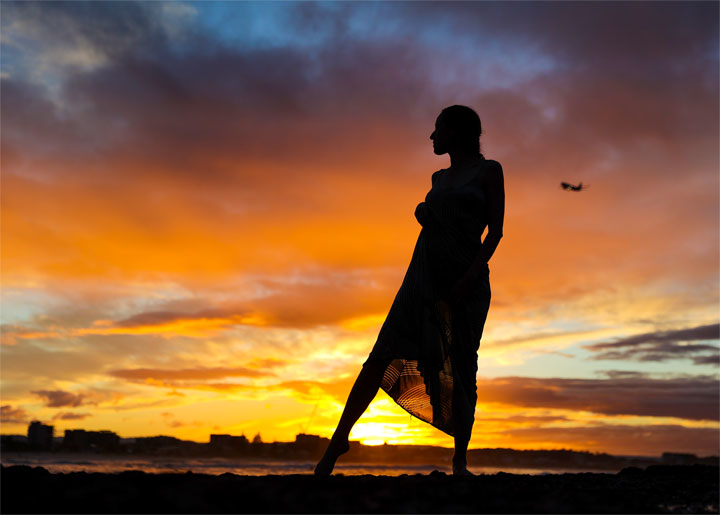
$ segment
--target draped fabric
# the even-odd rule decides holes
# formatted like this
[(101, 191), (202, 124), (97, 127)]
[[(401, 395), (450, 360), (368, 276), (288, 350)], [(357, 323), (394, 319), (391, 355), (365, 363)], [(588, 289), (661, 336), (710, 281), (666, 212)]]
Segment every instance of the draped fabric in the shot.
[[(459, 186), (441, 186), (437, 180), (424, 199), (430, 215), (424, 219), (408, 268), (373, 348), (363, 366), (374, 361), (385, 366), (381, 387), (397, 404), (414, 416), (453, 436), (459, 435), (469, 439), (472, 429), (477, 398), (477, 353), (490, 302), (489, 270), (486, 265), (476, 280), (469, 295), (459, 305), (449, 305), (447, 299), (450, 290), (469, 268), (480, 250), (482, 233), (487, 225), (487, 206), (479, 178), (486, 161), (481, 154), (473, 167), (472, 179)], [(434, 179), (445, 170), (433, 173)]]

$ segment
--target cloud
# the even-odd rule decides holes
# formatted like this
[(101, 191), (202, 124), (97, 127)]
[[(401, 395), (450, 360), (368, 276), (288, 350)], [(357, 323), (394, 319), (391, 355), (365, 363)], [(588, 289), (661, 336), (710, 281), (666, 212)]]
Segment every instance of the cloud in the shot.
[(2, 405), (0, 408), (0, 422), (8, 424), (18, 424), (27, 423), (29, 419), (28, 413), (22, 408), (18, 407), (14, 407), (10, 405)]
[(87, 390), (82, 392), (74, 393), (62, 390), (34, 390), (30, 392), (44, 399), (47, 407), (75, 407), (91, 405), (96, 406), (106, 401), (116, 404), (123, 396), (121, 393), (108, 390), (98, 389), (93, 390)]
[(59, 412), (52, 416), (52, 420), (82, 420), (89, 417), (91, 417), (94, 415), (91, 413), (83, 413), (63, 412)]
[(720, 416), (720, 392), (717, 378), (710, 376), (700, 376), (663, 379), (653, 379), (645, 377), (623, 376), (607, 379), (538, 378), (510, 376), (490, 379), (478, 379), (477, 386), (478, 401), (482, 403), (496, 403), (519, 406), (588, 411), (608, 415), (629, 415), (684, 418), (690, 420), (703, 420), (718, 421)]
[(84, 404), (84, 399), (82, 394), (74, 394), (70, 392), (59, 390), (36, 390), (31, 392), (44, 398), (47, 406), (50, 407), (77, 407)]
[(255, 378), (276, 375), (268, 371), (263, 371), (242, 367), (199, 367), (190, 369), (151, 369), (147, 368), (111, 370), (109, 374), (115, 377), (132, 381), (143, 382), (155, 380), (162, 381), (168, 381), (174, 384), (178, 381), (193, 380), (202, 379), (200, 380), (231, 378), (232, 377), (251, 377)]
[(347, 401), (348, 395), (355, 381), (356, 377), (348, 376), (350, 377), (327, 381), (299, 380), (286, 381), (271, 385), (270, 388), (276, 390), (288, 390), (292, 392), (300, 399), (306, 402), (318, 403), (326, 398), (334, 402), (343, 403)]
[[(607, 266), (618, 274), (623, 266), (653, 262), (664, 257), (667, 210), (643, 212), (646, 222), (638, 222), (638, 197), (651, 206), (671, 191), (694, 198), (692, 203), (678, 201), (677, 224), (707, 235), (717, 231), (712, 217), (699, 216), (718, 204), (714, 187), (697, 189), (694, 178), (708, 180), (709, 155), (715, 156), (716, 126), (706, 107), (717, 95), (704, 76), (713, 75), (706, 54), (714, 29), (702, 12), (713, 7), (664, 8), (657, 12), (638, 7), (617, 7), (622, 19), (587, 5), (571, 9), (585, 21), (583, 29), (554, 6), (422, 6), (326, 9), (318, 5), (296, 9), (303, 15), (289, 18), (298, 32), (306, 22), (339, 35), (355, 23), (393, 27), (371, 39), (359, 32), (311, 52), (291, 45), (259, 48), (203, 39), (179, 54), (143, 4), (130, 4), (111, 19), (112, 7), (65, 10), (62, 19), (100, 48), (120, 48), (104, 66), (69, 76), (64, 91), (67, 114), (54, 116), (41, 89), (28, 87), (18, 78), (4, 84), (7, 147), (28, 162), (11, 170), (46, 174), (50, 184), (21, 184), (22, 178), (10, 178), (5, 187), (39, 201), (35, 223), (9, 228), (9, 241), (19, 241), (28, 230), (41, 231), (42, 250), (28, 242), (10, 264), (58, 273), (57, 260), (44, 262), (48, 242), (72, 257), (65, 273), (105, 274), (119, 266), (127, 274), (162, 271), (187, 280), (188, 271), (243, 270), (275, 264), (285, 270), (293, 263), (403, 265), (413, 241), (411, 210), (426, 188), (418, 186), (416, 165), (432, 171), (427, 159), (393, 157), (421, 155), (437, 111), (456, 89), (428, 86), (428, 77), (450, 75), (469, 103), (480, 106), (493, 150), (507, 160), (509, 198), (516, 199), (508, 215), (508, 237), (502, 243), (498, 262), (505, 292), (514, 291), (509, 279), (525, 262), (525, 248), (533, 247), (545, 273), (529, 279), (531, 291), (554, 295), (583, 294), (606, 283), (607, 270), (587, 267), (589, 245), (613, 255), (618, 247), (638, 256)], [(461, 52), (437, 62), (442, 48), (471, 49), (470, 62), (502, 62), (504, 48), (530, 48), (533, 44), (561, 63), (556, 69), (507, 88), (477, 88), (488, 79), (463, 82)], [(536, 191), (536, 178), (554, 176), (563, 169), (599, 178), (592, 196), (583, 196), (584, 209), (566, 213), (569, 197), (560, 202)], [(568, 231), (573, 224), (583, 227), (563, 243), (563, 260), (540, 244), (539, 222)], [(436, 40), (409, 45), (402, 35), (414, 27), (434, 28)], [(615, 46), (596, 44), (608, 26), (618, 41), (631, 42), (618, 60)], [(607, 232), (601, 211), (626, 221), (627, 235)], [(681, 244), (672, 250), (683, 259), (703, 260), (705, 270), (715, 265)], [(650, 161), (644, 146), (649, 140), (667, 155), (665, 164)], [(679, 191), (673, 175), (682, 157), (688, 177)], [(33, 146), (38, 141), (58, 144), (43, 161)], [(73, 158), (66, 152), (93, 147), (103, 151), (93, 157)], [(66, 220), (62, 239), (48, 227), (48, 220)], [(108, 236), (108, 225), (125, 235), (122, 243)], [(542, 151), (559, 158), (550, 163), (535, 159)], [(71, 185), (51, 184), (71, 171)], [(60, 207), (51, 202), (59, 193), (70, 201)], [(643, 246), (630, 245), (639, 233), (646, 235)], [(684, 67), (662, 65), (683, 58)], [(504, 302), (518, 304), (521, 293)], [(181, 216), (178, 205), (195, 216)], [(135, 184), (147, 185), (139, 197)], [(367, 252), (367, 241), (374, 241), (373, 252)], [(686, 275), (699, 267), (682, 267)], [(97, 244), (78, 248), (88, 239)], [(535, 26), (538, 17), (548, 25)], [(668, 52), (652, 51), (654, 44)]]
[(205, 427), (206, 423), (198, 420), (194, 420), (190, 422), (184, 422), (180, 420), (174, 419), (175, 415), (169, 412), (162, 412), (160, 414), (164, 422), (167, 426), (175, 428), (191, 426), (198, 427)]
[[(493, 263), (497, 307), (555, 305), (559, 299), (586, 297), (608, 286), (608, 273), (620, 284), (643, 284), (669, 272), (705, 283), (716, 267), (706, 253), (691, 250), (715, 231), (716, 188), (697, 186), (709, 180), (717, 133), (708, 105), (716, 97), (706, 50), (714, 29), (703, 12), (714, 7), (666, 7), (657, 12), (638, 7), (617, 7), (624, 20), (588, 5), (571, 8), (585, 22), (582, 29), (557, 7), (465, 5), (350, 7), (334, 10), (318, 5), (296, 10), (303, 15), (288, 17), (299, 35), (307, 23), (344, 37), (341, 44), (321, 45), (311, 52), (292, 45), (255, 48), (202, 37), (179, 54), (144, 4), (113, 8), (65, 9), (62, 19), (99, 48), (109, 56), (106, 65), (69, 75), (64, 90), (65, 114), (55, 112), (42, 88), (13, 77), (4, 82), (4, 145), (24, 161), (8, 167), (8, 221), (9, 269), (33, 274), (105, 277), (115, 269), (127, 278), (166, 273), (183, 283), (202, 281), (201, 276), (243, 273), (263, 268), (280, 275), (292, 267), (366, 267), (374, 273), (382, 266), (406, 266), (417, 230), (410, 213), (428, 186), (417, 178), (418, 169), (433, 170), (426, 144), (436, 111), (457, 94), (483, 112), (490, 151), (508, 162), (508, 232)], [(485, 88), (487, 79), (464, 82), (462, 55), (438, 60), (444, 46), (469, 52), (471, 62), (500, 62), (506, 48), (538, 48), (558, 62), (558, 67), (507, 88)], [(566, 171), (587, 174), (593, 181), (593, 194), (575, 198), (538, 194), (538, 180)], [(556, 228), (563, 236), (561, 248), (543, 246), (540, 225)], [(619, 60), (612, 45), (597, 45), (606, 28), (628, 45)], [(666, 248), (666, 232), (676, 225), (692, 244)], [(418, 26), (437, 39), (408, 44), (403, 31), (426, 34)], [(454, 87), (436, 88), (427, 79), (439, 75), (454, 77)], [(293, 303), (274, 315), (282, 325), (299, 308)], [(533, 248), (540, 275), (527, 269), (526, 249)], [(676, 208), (671, 216), (662, 206), (672, 190)], [(681, 161), (688, 177), (680, 186), (674, 178)], [(93, 147), (92, 156), (73, 157), (72, 150)], [(51, 142), (54, 147), (38, 153), (37, 142)], [(25, 199), (33, 199), (34, 214), (25, 213)], [(623, 233), (606, 228), (623, 221)], [(28, 233), (39, 235), (35, 243), (22, 239)], [(46, 183), (25, 177), (43, 173)], [(362, 25), (372, 32), (344, 30)], [(557, 159), (538, 162), (543, 152)], [(53, 227), (52, 220), (64, 220), (63, 227)], [(658, 164), (647, 156), (664, 155)], [(333, 302), (335, 311), (348, 303)], [(642, 234), (644, 245), (633, 245)]]
[(37, 330), (29, 327), (25, 327), (13, 324), (2, 324), (0, 327), (0, 332), (2, 336), (1, 341), (2, 345), (17, 345), (21, 340), (32, 339), (51, 339), (59, 337), (62, 333), (55, 331), (47, 331)]
[(121, 5), (110, 6), (94, 5), (88, 8), (70, 4), (54, 4), (46, 6), (30, 3), (7, 5), (2, 21), (3, 41), (10, 62), (6, 65), (11, 75), (24, 75), (37, 81), (60, 80), (70, 73), (87, 72), (103, 67), (132, 49), (162, 45), (171, 37), (182, 37), (182, 29), (192, 18), (195, 12), (189, 4), (144, 4), (140, 2), (128, 2)]
[(695, 364), (720, 364), (720, 349), (716, 345), (702, 344), (689, 344), (685, 342), (698, 341), (716, 341), (720, 339), (720, 324), (710, 324), (683, 329), (659, 331), (641, 334), (606, 342), (602, 342), (582, 346), (590, 351), (599, 353), (591, 359), (601, 360), (663, 361), (677, 359), (692, 359)]
[[(222, 379), (234, 377), (242, 377), (247, 370), (242, 368), (208, 368), (206, 369), (172, 370), (154, 370), (144, 369), (111, 371), (112, 375), (131, 381), (161, 388), (185, 389), (227, 393), (241, 392), (251, 397), (278, 391), (283, 392), (289, 392), (303, 402), (317, 403), (327, 400), (338, 403), (344, 403), (356, 377), (345, 377), (333, 380), (321, 381), (304, 379), (283, 381), (261, 385), (250, 383), (216, 382), (211, 379)], [(252, 377), (275, 375), (258, 372)]]
[(550, 423), (570, 421), (567, 417), (558, 415), (537, 416), (519, 415), (510, 415), (502, 417), (496, 417), (484, 416), (480, 413), (476, 413), (475, 422), (481, 424), (493, 423), (505, 427), (516, 427), (528, 425), (539, 426), (543, 426)]
[[(609, 379), (540, 378), (511, 376), (488, 379), (478, 378), (477, 383), (478, 402), (532, 408), (585, 411), (611, 416), (628, 415), (716, 421), (720, 419), (720, 395), (717, 378), (710, 376), (695, 376), (658, 379), (634, 374), (613, 373)], [(164, 371), (156, 372), (141, 370), (128, 374), (128, 378), (156, 387), (205, 390), (220, 392), (244, 392), (252, 396), (265, 392), (288, 391), (304, 402), (316, 403), (325, 399), (338, 403), (344, 403), (355, 380), (353, 375), (333, 380), (322, 381), (301, 379), (284, 381), (262, 385), (218, 382), (211, 381), (215, 375), (219, 378), (228, 377), (228, 370), (209, 370), (195, 371)]]
[[(254, 288), (261, 293), (242, 299), (217, 302), (209, 293), (207, 299), (199, 295), (192, 298), (167, 301), (156, 304), (152, 309), (114, 320), (99, 317), (84, 327), (67, 328), (61, 332), (50, 332), (26, 327), (22, 333), (18, 328), (13, 333), (15, 337), (28, 339), (96, 335), (160, 335), (164, 337), (179, 336), (194, 338), (205, 338), (243, 326), (310, 329), (317, 326), (336, 325), (364, 328), (373, 318), (375, 326), (381, 322), (392, 302), (392, 297), (402, 278), (380, 270), (347, 268), (318, 270), (312, 267), (307, 270), (287, 274), (257, 277), (247, 289)], [(57, 317), (53, 317), (53, 327), (58, 325)]]
[(641, 371), (631, 370), (632, 371), (624, 370), (603, 370), (596, 373), (604, 375), (612, 379), (639, 379), (650, 378), (650, 374)]

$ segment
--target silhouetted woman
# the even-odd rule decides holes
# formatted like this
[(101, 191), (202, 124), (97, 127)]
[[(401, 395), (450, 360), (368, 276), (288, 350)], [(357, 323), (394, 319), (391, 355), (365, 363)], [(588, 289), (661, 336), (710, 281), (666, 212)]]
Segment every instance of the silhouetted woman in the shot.
[[(315, 475), (330, 475), (338, 457), (349, 450), (348, 438), (352, 427), (369, 405), (380, 387), (409, 413), (454, 437), (453, 474), (472, 475), (467, 469), (466, 455), (472, 429), (477, 398), (477, 353), (491, 298), (488, 263), (502, 236), (504, 213), (504, 179), (501, 165), (496, 161), (485, 159), (479, 150), (481, 123), (476, 111), (464, 106), (454, 105), (441, 110), (431, 136), (435, 155), (450, 154), (450, 167), (432, 173), (432, 188), (416, 209), (415, 216), (422, 227), (408, 269), (375, 344), (352, 389), (338, 425), (324, 455), (315, 468)], [(483, 241), (481, 236), (487, 226), (488, 232)]]

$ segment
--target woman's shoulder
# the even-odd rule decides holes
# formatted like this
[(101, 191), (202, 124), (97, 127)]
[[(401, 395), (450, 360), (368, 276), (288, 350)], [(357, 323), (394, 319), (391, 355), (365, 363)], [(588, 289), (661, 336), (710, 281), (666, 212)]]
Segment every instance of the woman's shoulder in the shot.
[(501, 165), (498, 161), (491, 159), (484, 158), (483, 163), (490, 169), (498, 170), (502, 170), (502, 166)]
[(446, 170), (447, 169), (441, 169), (432, 173), (431, 179), (431, 183), (434, 184), (437, 178), (440, 174)]
[(489, 180), (502, 180), (503, 174), (503, 170), (501, 165), (498, 161), (491, 159), (484, 159), (483, 164), (483, 172), (481, 175), (483, 181)]

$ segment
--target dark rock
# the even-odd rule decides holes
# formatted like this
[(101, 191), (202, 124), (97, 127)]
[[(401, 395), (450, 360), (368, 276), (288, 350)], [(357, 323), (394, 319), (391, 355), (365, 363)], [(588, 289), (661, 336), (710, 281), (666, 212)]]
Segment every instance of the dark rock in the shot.
[(632, 466), (628, 467), (626, 467), (619, 471), (617, 474), (621, 476), (639, 476), (644, 474), (645, 472), (644, 470), (638, 467)]
[(666, 466), (645, 470), (630, 466), (617, 474), (585, 473), (579, 474), (521, 475), (503, 473), (459, 478), (434, 470), (430, 475), (376, 476), (340, 476), (317, 477), (311, 474), (260, 476), (243, 476), (226, 473), (219, 476), (198, 473), (148, 474), (138, 471), (126, 471), (118, 474), (82, 473), (52, 474), (40, 467), (12, 466), (2, 468), (0, 476), (0, 512), (7, 513), (444, 513), (718, 513), (718, 466)]

